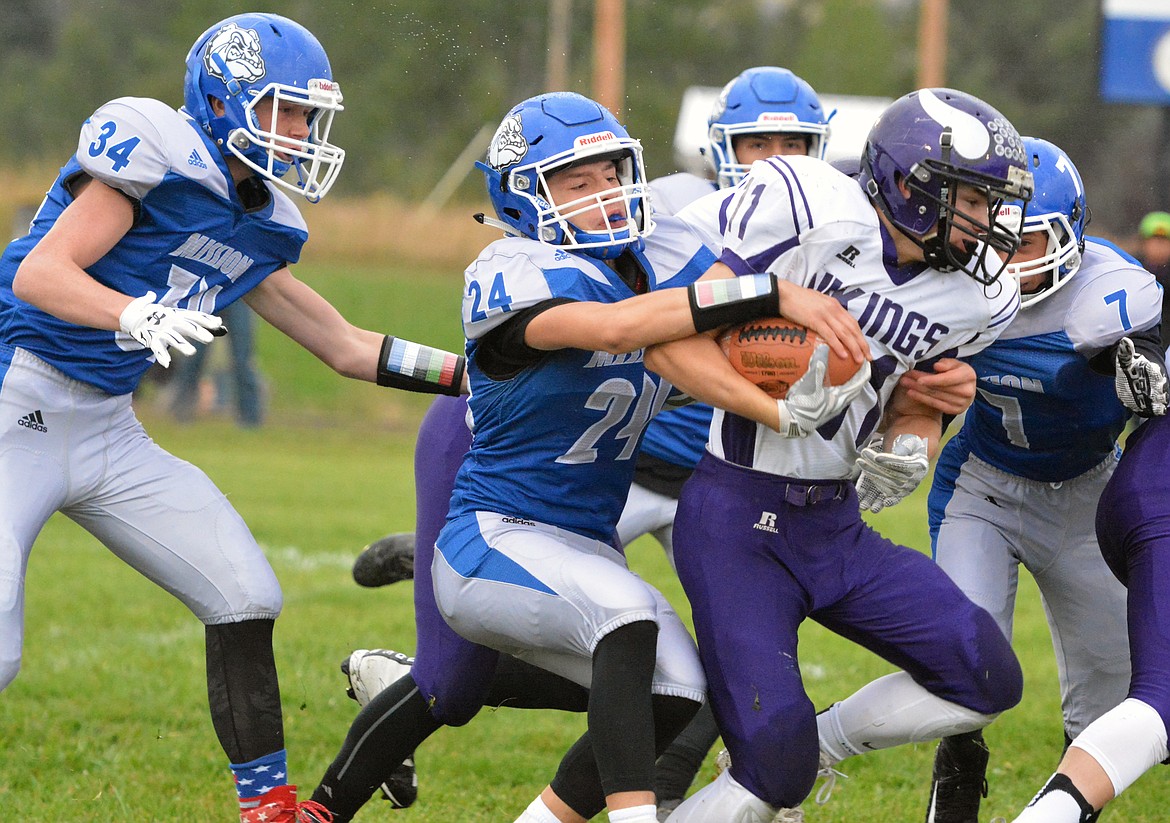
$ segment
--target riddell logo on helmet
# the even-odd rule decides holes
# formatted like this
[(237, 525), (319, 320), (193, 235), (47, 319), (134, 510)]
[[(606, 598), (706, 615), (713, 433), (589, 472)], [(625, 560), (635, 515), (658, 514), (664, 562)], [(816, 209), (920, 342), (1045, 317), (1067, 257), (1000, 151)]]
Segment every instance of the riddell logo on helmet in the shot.
[(617, 140), (614, 132), (608, 131), (579, 137), (574, 142), (574, 146), (578, 148)]
[(766, 112), (759, 115), (757, 122), (782, 123), (787, 123), (798, 122), (798, 118), (793, 112)]

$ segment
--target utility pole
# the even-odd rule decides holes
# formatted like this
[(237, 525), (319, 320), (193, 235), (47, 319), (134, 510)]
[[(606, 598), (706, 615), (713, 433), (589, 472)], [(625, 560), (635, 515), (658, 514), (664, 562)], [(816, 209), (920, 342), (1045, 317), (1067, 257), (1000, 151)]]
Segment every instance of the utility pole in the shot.
[(948, 16), (948, 0), (920, 0), (920, 15), (918, 39), (918, 75), (917, 84), (919, 88), (946, 86), (946, 68)]
[(625, 40), (625, 0), (595, 0), (593, 71), (594, 98), (620, 118), (620, 111), (624, 98)]
[(569, 36), (569, 26), (571, 6), (571, 0), (549, 0), (548, 45), (546, 68), (546, 91), (568, 91)]

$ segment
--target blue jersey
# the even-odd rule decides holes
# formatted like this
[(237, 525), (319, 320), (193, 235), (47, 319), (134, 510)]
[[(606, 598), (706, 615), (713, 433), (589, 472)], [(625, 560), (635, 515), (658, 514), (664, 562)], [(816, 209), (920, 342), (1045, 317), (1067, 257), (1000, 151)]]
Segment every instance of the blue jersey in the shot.
[[(457, 478), (448, 519), (477, 511), (490, 511), (558, 526), (591, 538), (614, 543), (614, 527), (623, 508), (633, 476), (636, 455), (647, 423), (663, 406), (673, 388), (643, 366), (642, 350), (620, 355), (569, 348), (549, 352), (538, 362), (506, 380), (491, 380), (479, 365), (479, 340), (518, 311), (554, 299), (613, 303), (635, 294), (612, 269), (596, 259), (524, 238), (508, 238), (492, 243), (466, 271), (463, 314), (471, 392), (469, 404), (474, 440)], [(631, 251), (647, 274), (650, 289), (692, 283), (714, 263), (714, 256), (675, 219), (662, 218), (644, 248)]]
[(1101, 462), (1112, 451), (1129, 415), (1116, 396), (1113, 377), (1092, 372), (1087, 360), (1127, 334), (1153, 327), (1161, 315), (1161, 292), (1154, 277), (1110, 244), (1087, 238), (1081, 268), (1055, 294), (1021, 312), (995, 343), (968, 359), (978, 376), (978, 395), (966, 415), (956, 448), (964, 448), (998, 469), (1036, 481), (1055, 482), (1074, 478)]
[(221, 152), (189, 117), (154, 99), (119, 98), (98, 109), (83, 126), (76, 153), (64, 167), (37, 213), (28, 236), (11, 242), (0, 259), (0, 344), (22, 347), (74, 379), (116, 395), (132, 392), (153, 361), (151, 352), (125, 333), (74, 325), (50, 315), (16, 298), (11, 288), (18, 266), (73, 200), (69, 185), (85, 174), (123, 192), (137, 204), (134, 226), (108, 253), (86, 270), (96, 281), (135, 298), (153, 290), (160, 304), (213, 312), (239, 298), (272, 272), (297, 260), (308, 233), (302, 217), (287, 196), (268, 182), (266, 202), (249, 212), (242, 203)]
[[(646, 430), (642, 448), (643, 454), (681, 467), (694, 468), (705, 450), (713, 411), (710, 406), (696, 402), (677, 409), (668, 409), (655, 417)], [(685, 172), (655, 178), (650, 182), (651, 198), (656, 218), (665, 215), (673, 215), (695, 200), (716, 190), (717, 186), (713, 181)]]
[(678, 466), (693, 468), (701, 457), (706, 447), (713, 411), (711, 406), (697, 402), (680, 408), (665, 410), (654, 418), (645, 433), (642, 452), (650, 456)]

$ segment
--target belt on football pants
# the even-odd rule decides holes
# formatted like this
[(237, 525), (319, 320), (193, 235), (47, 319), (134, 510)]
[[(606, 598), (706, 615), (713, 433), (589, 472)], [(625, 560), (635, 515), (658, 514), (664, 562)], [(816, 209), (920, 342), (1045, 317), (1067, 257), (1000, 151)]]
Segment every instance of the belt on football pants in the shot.
[(784, 486), (783, 499), (785, 503), (793, 506), (804, 507), (817, 505), (823, 503), (844, 500), (848, 495), (852, 482), (845, 480), (837, 480), (814, 483), (788, 482)]

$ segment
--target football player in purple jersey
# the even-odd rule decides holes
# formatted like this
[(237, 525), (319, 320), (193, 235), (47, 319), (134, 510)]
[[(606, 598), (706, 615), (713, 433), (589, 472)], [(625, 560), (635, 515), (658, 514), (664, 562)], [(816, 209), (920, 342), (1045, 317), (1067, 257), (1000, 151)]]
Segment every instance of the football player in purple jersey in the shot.
[[(756, 163), (723, 209), (721, 264), (740, 276), (764, 270), (835, 296), (858, 320), (874, 358), (870, 383), (839, 415), (823, 425), (769, 431), (717, 408), (706, 452), (679, 500), (675, 546), (677, 569), (692, 608), (712, 708), (730, 754), (730, 768), (673, 812), (671, 823), (731, 823), (804, 819), (799, 808), (821, 770), (853, 754), (980, 727), (1019, 700), (1023, 683), (1017, 659), (989, 614), (972, 603), (926, 555), (882, 538), (861, 520), (860, 509), (894, 504), (921, 482), (941, 434), (941, 415), (898, 387), (902, 374), (942, 358), (967, 355), (991, 343), (1016, 313), (1020, 298), (1012, 280), (999, 278), (1019, 236), (999, 221), (999, 203), (1031, 196), (1031, 181), (1019, 136), (1009, 122), (987, 103), (952, 89), (922, 89), (893, 102), (870, 129), (859, 181), (809, 157), (774, 158)], [(902, 669), (817, 715), (801, 683), (796, 630), (807, 617), (860, 644)], [(722, 355), (711, 336), (699, 335), (647, 349), (647, 365), (688, 392), (691, 368)], [(700, 200), (679, 215), (684, 220), (707, 204)], [(880, 446), (866, 446), (879, 431)]]
[(288, 772), (272, 634), (283, 596), (273, 570), (243, 520), (204, 473), (160, 448), (148, 437), (132, 411), (131, 394), (153, 362), (168, 367), (174, 350), (187, 356), (225, 330), (213, 311), (242, 298), (260, 315), (344, 376), (417, 391), (459, 393), (464, 358), (356, 327), (292, 272), (308, 231), (289, 193), (315, 203), (330, 190), (345, 156), (329, 139), (330, 126), (343, 101), (324, 49), (306, 28), (278, 15), (250, 13), (222, 20), (197, 39), (186, 59), (185, 108), (177, 111), (154, 99), (123, 97), (101, 106), (83, 125), (77, 149), (53, 185), (25, 237), (11, 242), (0, 258), (0, 662), (0, 689), (17, 677), (22, 654), (25, 569), (36, 535), (58, 510), (92, 533), (118, 557), (180, 600), (205, 625), (208, 692), (213, 725), (235, 777), (240, 820), (270, 823), (328, 820), (328, 813), (310, 802), (298, 803)]
[(1170, 555), (1170, 470), (1170, 419), (1163, 415), (1144, 422), (1127, 439), (1125, 451), (1102, 494), (1097, 508), (1096, 531), (1103, 555), (1114, 573), (1127, 588), (1127, 613), (1132, 672), (1127, 698), (1085, 728), (1072, 742), (1054, 774), (1016, 819), (1016, 823), (1085, 823), (1149, 769), (1168, 760), (1167, 731), (1170, 726), (1170, 627), (1164, 603), (1170, 582), (1167, 559)]

